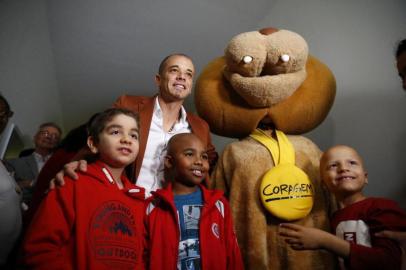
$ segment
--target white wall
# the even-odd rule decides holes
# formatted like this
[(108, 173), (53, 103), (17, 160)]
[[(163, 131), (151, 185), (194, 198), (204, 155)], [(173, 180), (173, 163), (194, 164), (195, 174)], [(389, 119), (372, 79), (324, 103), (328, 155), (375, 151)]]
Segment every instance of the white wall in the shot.
[(0, 92), (5, 96), (15, 114), (11, 120), (17, 125), (22, 134), (25, 147), (32, 146), (32, 137), (41, 123), (51, 121), (62, 124), (62, 115), (60, 107), (59, 93), (55, 73), (51, 43), (49, 37), (46, 2), (42, 0), (8, 0), (0, 2)]

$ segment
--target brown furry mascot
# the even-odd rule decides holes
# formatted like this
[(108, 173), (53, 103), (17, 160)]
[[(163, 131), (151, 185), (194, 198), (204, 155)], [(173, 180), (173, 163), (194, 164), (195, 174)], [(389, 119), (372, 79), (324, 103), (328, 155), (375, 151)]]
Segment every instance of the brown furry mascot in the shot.
[(294, 163), (309, 176), (313, 189), (313, 206), (307, 216), (290, 222), (329, 230), (329, 221), (328, 216), (334, 205), (331, 198), (321, 184), (318, 170), (321, 151), (311, 140), (299, 135), (313, 129), (323, 121), (332, 105), (335, 97), (335, 79), (329, 68), (314, 57), (308, 55), (307, 42), (299, 35), (291, 31), (268, 28), (257, 31), (243, 33), (232, 38), (225, 50), (225, 55), (210, 62), (205, 68), (199, 77), (196, 85), (195, 102), (198, 113), (208, 122), (213, 132), (219, 135), (241, 139), (226, 146), (212, 177), (212, 186), (226, 191), (231, 204), (237, 236), (247, 269), (332, 269), (336, 266), (334, 256), (322, 251), (293, 251), (278, 234), (278, 224), (284, 221), (269, 213), (260, 202), (259, 189), (261, 180), (265, 173), (276, 165), (268, 149), (249, 136), (259, 125), (271, 137), (275, 137), (275, 129), (283, 131), (294, 148)]

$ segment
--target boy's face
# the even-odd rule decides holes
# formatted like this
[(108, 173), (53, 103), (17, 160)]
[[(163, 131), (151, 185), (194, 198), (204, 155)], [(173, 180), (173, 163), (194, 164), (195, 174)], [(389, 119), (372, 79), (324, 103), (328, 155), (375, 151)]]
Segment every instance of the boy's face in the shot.
[(361, 194), (364, 185), (368, 182), (367, 177), (367, 173), (364, 169), (362, 160), (356, 151), (349, 147), (340, 145), (331, 148), (323, 154), (320, 164), (320, 170), (322, 179), (330, 191), (338, 197), (341, 198), (357, 194)]
[(129, 116), (122, 114), (118, 114), (106, 123), (105, 127), (102, 132), (98, 135), (99, 141), (96, 145), (92, 137), (89, 137), (88, 142), (89, 147), (93, 153), (99, 153), (99, 159), (113, 168), (123, 168), (133, 162), (136, 158), (139, 150), (138, 127), (136, 120)]
[(160, 90), (160, 94), (164, 100), (173, 101), (183, 100), (191, 93), (193, 82), (194, 72), (194, 66), (192, 62), (189, 58), (179, 55), (175, 55), (167, 59), (161, 74), (156, 75), (156, 83)]
[(208, 155), (205, 147), (201, 141), (193, 134), (182, 134), (172, 141), (168, 149), (168, 154), (165, 159), (165, 166), (173, 171), (174, 185), (181, 185), (187, 187), (194, 187), (202, 182), (206, 175), (209, 169)]

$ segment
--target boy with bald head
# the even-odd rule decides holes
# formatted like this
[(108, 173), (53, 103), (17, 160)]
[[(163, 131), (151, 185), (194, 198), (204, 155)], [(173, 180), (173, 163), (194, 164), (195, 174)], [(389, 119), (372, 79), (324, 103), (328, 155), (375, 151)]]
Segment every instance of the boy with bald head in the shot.
[(206, 147), (198, 137), (191, 133), (182, 133), (173, 136), (169, 141), (167, 147), (167, 154), (164, 161), (165, 169), (165, 176), (168, 182), (167, 186), (154, 192), (148, 203), (145, 222), (147, 235), (147, 256), (146, 261), (148, 269), (240, 269), (244, 268), (234, 232), (228, 203), (220, 191), (206, 189), (201, 183), (205, 179), (209, 169), (209, 159)]
[(294, 250), (325, 249), (335, 254), (340, 258), (341, 269), (400, 269), (401, 263), (401, 251), (398, 245), (392, 240), (374, 236), (376, 232), (386, 229), (406, 230), (406, 214), (394, 201), (382, 198), (365, 197), (363, 189), (368, 182), (368, 175), (364, 167), (363, 161), (359, 154), (351, 147), (343, 145), (337, 145), (327, 150), (323, 155), (320, 162), (320, 176), (330, 192), (334, 194), (337, 200), (339, 210), (334, 213), (331, 220), (333, 234), (321, 230), (288, 223), (281, 224), (280, 235), (286, 237), (286, 241)]

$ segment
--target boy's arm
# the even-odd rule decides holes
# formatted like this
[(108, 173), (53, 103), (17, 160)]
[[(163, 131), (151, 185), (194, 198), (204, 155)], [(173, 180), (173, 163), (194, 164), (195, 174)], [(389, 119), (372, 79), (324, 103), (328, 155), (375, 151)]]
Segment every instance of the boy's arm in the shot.
[(244, 266), (240, 250), (235, 233), (231, 214), (230, 207), (226, 199), (221, 200), (223, 201), (225, 208), (225, 231), (226, 239), (227, 265), (227, 269), (239, 270), (239, 269), (243, 270)]
[(400, 249), (393, 240), (381, 238), (371, 239), (372, 247), (370, 247), (348, 242), (332, 234), (318, 229), (305, 227), (300, 225), (284, 223), (280, 225), (280, 235), (286, 237), (286, 241), (294, 250), (325, 249), (344, 259), (346, 264), (352, 269), (400, 269), (400, 263), (401, 253)]
[(22, 249), (23, 263), (30, 269), (73, 269), (71, 252), (74, 252), (68, 249), (69, 242), (72, 241), (71, 236), (73, 224), (75, 216), (73, 208), (74, 201), (73, 194), (73, 186), (70, 182), (62, 189), (55, 189), (49, 193), (40, 206), (26, 233)]
[(297, 224), (285, 223), (280, 223), (280, 230), (279, 234), (286, 238), (286, 243), (290, 245), (293, 249), (298, 250), (307, 250), (324, 249), (329, 251), (343, 258), (348, 258), (350, 253), (350, 243), (332, 234), (319, 229), (306, 227)]
[(406, 231), (406, 213), (400, 208), (396, 202), (389, 200), (377, 200), (368, 214), (369, 233), (370, 233), (372, 247), (368, 247), (352, 244), (350, 257), (348, 263), (353, 267), (360, 267), (366, 269), (400, 269), (402, 252), (397, 242), (391, 239), (376, 236), (376, 232), (384, 230), (395, 230)]

